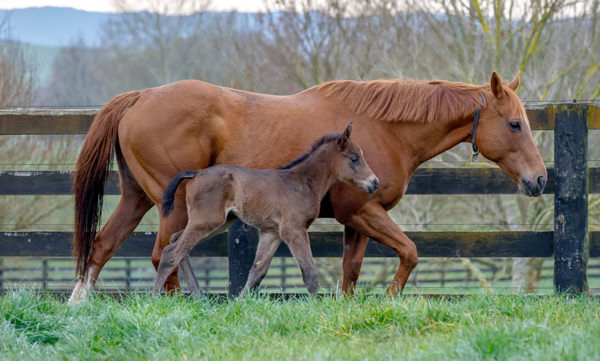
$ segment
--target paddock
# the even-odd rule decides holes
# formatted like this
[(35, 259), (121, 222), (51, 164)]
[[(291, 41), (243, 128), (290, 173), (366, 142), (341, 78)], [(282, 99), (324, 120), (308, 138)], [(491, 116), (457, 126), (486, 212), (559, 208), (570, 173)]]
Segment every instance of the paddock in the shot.
[[(600, 232), (591, 230), (588, 224), (588, 195), (600, 193), (600, 168), (588, 165), (588, 134), (600, 128), (600, 112), (598, 104), (568, 103), (524, 103), (533, 130), (554, 132), (554, 160), (548, 159), (548, 182), (543, 194), (554, 196), (554, 218), (552, 230), (506, 231), (487, 231), (475, 229), (460, 232), (452, 231), (433, 232), (429, 231), (406, 232), (416, 243), (420, 258), (437, 257), (455, 259), (510, 257), (553, 258), (553, 287), (556, 292), (586, 293), (588, 289), (588, 258), (600, 258)], [(515, 194), (516, 185), (498, 168), (446, 168), (422, 167), (412, 176), (407, 193), (411, 195), (470, 195)], [(97, 109), (10, 109), (0, 111), (0, 135), (86, 134)], [(229, 294), (236, 295), (243, 286), (254, 255), (257, 234), (241, 224), (236, 224), (229, 231), (197, 246), (192, 252), (191, 257), (214, 258), (228, 258), (227, 269), (222, 270)], [(35, 276), (44, 289), (51, 281), (48, 268), (44, 271), (43, 264), (70, 257), (72, 233), (68, 231), (19, 231), (0, 232), (0, 257), (38, 257), (42, 259), (41, 276)], [(71, 173), (67, 171), (24, 171), (0, 170), (0, 195), (41, 195), (54, 196), (71, 194)], [(131, 264), (139, 257), (148, 264), (156, 234), (152, 232), (135, 231), (122, 245), (116, 255)], [(339, 231), (315, 231), (310, 234), (312, 251), (315, 257), (342, 257), (342, 237)], [(371, 240), (367, 249), (366, 257), (398, 257), (395, 253)], [(117, 173), (112, 171), (105, 194), (119, 195)], [(0, 265), (0, 283), (3, 289), (10, 287), (13, 282), (2, 279), (9, 270)], [(281, 246), (276, 257), (292, 257), (286, 247)], [(132, 280), (126, 274), (124, 278), (126, 284)]]

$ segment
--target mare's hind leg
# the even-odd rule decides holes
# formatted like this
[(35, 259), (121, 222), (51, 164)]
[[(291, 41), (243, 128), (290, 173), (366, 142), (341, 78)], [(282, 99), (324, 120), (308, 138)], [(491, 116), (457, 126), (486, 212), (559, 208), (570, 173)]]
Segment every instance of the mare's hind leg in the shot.
[(84, 277), (80, 279), (74, 289), (68, 303), (78, 302), (85, 299), (89, 290), (93, 289), (99, 274), (101, 270), (108, 260), (112, 257), (123, 242), (133, 231), (139, 223), (144, 215), (153, 205), (153, 204), (136, 182), (129, 176), (121, 171), (121, 178), (120, 182), (122, 194), (119, 203), (107, 222), (96, 235), (93, 245), (93, 249), (85, 267)]
[(266, 275), (271, 262), (278, 248), (281, 243), (281, 239), (277, 233), (261, 231), (254, 262), (249, 272), (249, 276), (245, 285), (239, 296), (242, 299), (249, 291), (255, 289)]
[(316, 265), (313, 258), (308, 236), (306, 229), (295, 228), (293, 229), (282, 230), (282, 235), (283, 239), (287, 244), (292, 254), (295, 258), (302, 272), (304, 283), (310, 294), (316, 294), (318, 287), (318, 273)]

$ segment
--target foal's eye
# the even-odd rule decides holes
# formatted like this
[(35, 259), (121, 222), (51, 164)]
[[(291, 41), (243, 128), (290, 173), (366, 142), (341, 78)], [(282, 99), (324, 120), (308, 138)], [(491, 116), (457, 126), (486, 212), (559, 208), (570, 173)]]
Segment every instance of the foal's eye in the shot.
[(348, 157), (352, 163), (358, 163), (360, 159), (360, 157), (356, 154), (355, 154), (352, 153), (348, 155)]
[(509, 128), (513, 131), (517, 132), (521, 130), (521, 125), (520, 121), (517, 120), (513, 120), (508, 123)]

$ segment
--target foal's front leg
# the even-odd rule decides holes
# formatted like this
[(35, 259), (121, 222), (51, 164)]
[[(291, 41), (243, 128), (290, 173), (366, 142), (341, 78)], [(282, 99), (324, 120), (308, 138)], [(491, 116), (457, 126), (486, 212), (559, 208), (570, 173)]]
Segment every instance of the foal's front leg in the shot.
[(287, 244), (292, 254), (295, 258), (302, 272), (304, 282), (310, 294), (316, 294), (318, 287), (318, 271), (312, 255), (307, 230), (305, 229), (290, 229), (281, 232), (284, 240)]

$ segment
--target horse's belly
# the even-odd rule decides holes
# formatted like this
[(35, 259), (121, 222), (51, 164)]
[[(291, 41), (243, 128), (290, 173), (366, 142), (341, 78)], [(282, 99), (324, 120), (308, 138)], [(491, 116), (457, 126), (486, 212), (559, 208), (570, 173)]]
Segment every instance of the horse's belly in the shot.
[(232, 206), (229, 211), (234, 214), (237, 218), (241, 220), (245, 223), (251, 226), (260, 230), (273, 231), (278, 232), (281, 220), (279, 216), (268, 211), (263, 209), (257, 209), (241, 206)]

